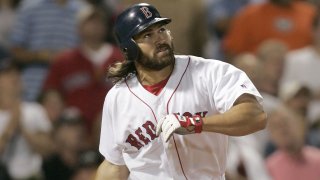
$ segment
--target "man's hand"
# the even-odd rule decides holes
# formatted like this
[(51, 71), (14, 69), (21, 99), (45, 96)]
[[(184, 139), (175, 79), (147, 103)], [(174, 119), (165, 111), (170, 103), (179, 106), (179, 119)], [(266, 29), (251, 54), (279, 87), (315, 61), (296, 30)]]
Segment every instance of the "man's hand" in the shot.
[(201, 117), (198, 115), (190, 117), (177, 115), (178, 114), (169, 114), (171, 115), (167, 115), (158, 122), (156, 130), (156, 135), (159, 136), (161, 132), (164, 139), (167, 142), (173, 134), (174, 133), (176, 133), (182, 135), (188, 134), (199, 133), (202, 131), (202, 126), (203, 122)]

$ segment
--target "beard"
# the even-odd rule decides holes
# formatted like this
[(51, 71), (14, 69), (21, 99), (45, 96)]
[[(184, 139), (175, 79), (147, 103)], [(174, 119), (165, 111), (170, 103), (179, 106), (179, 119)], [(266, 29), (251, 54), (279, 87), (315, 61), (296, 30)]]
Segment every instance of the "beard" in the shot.
[[(171, 47), (169, 44), (164, 44), (157, 46), (155, 51), (153, 55), (153, 57), (148, 57), (143, 54), (141, 50), (140, 49), (139, 55), (137, 59), (137, 62), (147, 69), (157, 71), (161, 70), (166, 67), (174, 64), (175, 63), (174, 50), (173, 43), (171, 43)], [(158, 54), (160, 52), (164, 50), (168, 50), (168, 53), (159, 58)]]

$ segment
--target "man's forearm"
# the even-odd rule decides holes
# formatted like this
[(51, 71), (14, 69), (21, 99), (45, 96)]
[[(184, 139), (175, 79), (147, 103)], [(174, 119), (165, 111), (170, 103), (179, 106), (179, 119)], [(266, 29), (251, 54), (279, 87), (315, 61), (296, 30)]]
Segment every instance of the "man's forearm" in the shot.
[(265, 128), (266, 122), (266, 114), (258, 103), (246, 102), (233, 106), (231, 109), (224, 113), (203, 118), (203, 131), (215, 132), (233, 136), (240, 136), (249, 134)]
[(115, 180), (124, 180), (128, 179), (129, 173), (129, 171), (126, 166), (120, 166), (112, 164), (106, 161), (103, 161), (100, 165), (98, 169), (97, 170), (96, 177), (95, 175), (95, 180), (106, 180), (110, 179)]

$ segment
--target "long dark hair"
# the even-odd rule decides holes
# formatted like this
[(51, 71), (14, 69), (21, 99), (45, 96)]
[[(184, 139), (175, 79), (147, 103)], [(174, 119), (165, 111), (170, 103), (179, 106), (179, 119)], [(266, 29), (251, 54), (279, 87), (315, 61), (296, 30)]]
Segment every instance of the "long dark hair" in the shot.
[(124, 61), (118, 62), (114, 64), (108, 68), (107, 77), (109, 79), (115, 84), (122, 81), (126, 79), (129, 75), (136, 74), (136, 68), (134, 62), (135, 61), (125, 60)]

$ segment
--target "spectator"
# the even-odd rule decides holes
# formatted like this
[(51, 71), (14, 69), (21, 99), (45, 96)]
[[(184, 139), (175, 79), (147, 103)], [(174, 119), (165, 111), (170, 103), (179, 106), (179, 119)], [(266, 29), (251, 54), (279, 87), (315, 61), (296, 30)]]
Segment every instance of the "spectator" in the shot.
[(11, 35), (12, 51), (15, 58), (18, 62), (24, 65), (22, 72), (23, 90), (23, 99), (30, 101), (35, 101), (41, 92), (42, 84), (47, 74), (47, 70), (50, 64), (56, 55), (56, 54), (69, 48), (74, 47), (78, 44), (78, 37), (76, 27), (75, 15), (80, 7), (82, 7), (81, 1), (69, 0), (42, 0), (38, 3), (33, 5), (28, 8), (24, 8), (18, 12), (17, 19)]
[(282, 81), (282, 83), (293, 81), (297, 81), (304, 84), (311, 89), (314, 94), (320, 97), (320, 81), (317, 80), (320, 74), (319, 70), (320, 64), (320, 51), (319, 53), (320, 45), (320, 32), (319, 34), (320, 26), (320, 19), (318, 15), (314, 20), (313, 27), (313, 43), (308, 46), (289, 52), (286, 58), (286, 62), (284, 74)]
[(35, 103), (23, 102), (20, 97), (21, 89), (20, 78), (20, 74), (16, 66), (11, 62), (13, 61), (0, 61), (0, 158), (7, 168), (10, 175), (13, 179), (20, 179), (35, 178), (37, 179), (41, 177), (41, 168), (42, 158), (52, 153), (54, 146), (50, 137), (51, 125), (43, 108), (39, 104)]
[(320, 162), (320, 150), (316, 148), (305, 145), (306, 127), (306, 123), (303, 119), (303, 117), (291, 110), (284, 106), (276, 109), (274, 112), (269, 115), (269, 120), (268, 129), (270, 132), (272, 140), (278, 148), (273, 154), (268, 157), (266, 163), (269, 171), (271, 175), (274, 180), (299, 180), (303, 179), (314, 180), (318, 180), (320, 176), (320, 170), (319, 172)]
[(259, 90), (263, 92), (267, 93), (273, 96), (277, 97), (278, 95), (280, 80), (283, 74), (283, 71), (285, 58), (287, 51), (287, 47), (285, 44), (278, 40), (272, 39), (264, 41), (258, 48), (257, 51), (257, 56), (259, 60), (260, 58), (261, 64), (261, 73), (262, 73), (260, 81), (261, 82), (258, 87)]
[(279, 95), (283, 102), (290, 108), (297, 113), (304, 117), (308, 130), (307, 134), (306, 143), (313, 146), (320, 147), (320, 132), (319, 125), (316, 123), (319, 123), (319, 119), (317, 120), (318, 119), (311, 121), (308, 117), (308, 112), (310, 109), (310, 105), (312, 98), (312, 94), (311, 90), (307, 87), (296, 81), (291, 81), (293, 82), (288, 82), (283, 85), (281, 87)]
[(56, 146), (56, 153), (49, 157), (45, 160), (42, 167), (44, 174), (45, 180), (70, 180), (74, 174), (77, 166), (80, 153), (85, 150), (86, 146), (84, 139), (85, 139), (84, 126), (82, 118), (77, 110), (72, 108), (66, 109), (55, 123), (54, 130), (54, 139)]
[[(293, 82), (287, 82), (286, 84), (282, 85), (279, 92), (279, 96), (282, 101), (290, 108), (297, 113), (298, 113), (305, 118), (307, 118), (308, 111), (309, 105), (312, 99), (312, 93), (310, 89), (304, 85), (296, 81), (291, 81)], [(305, 122), (309, 125), (309, 121)]]
[[(122, 59), (122, 55), (119, 49), (113, 45), (104, 41), (105, 35), (106, 35), (105, 22), (107, 18), (102, 10), (96, 7), (88, 6), (88, 7), (80, 11), (77, 17), (79, 32), (81, 39), (80, 46), (60, 54), (52, 65), (45, 83), (44, 90), (45, 93), (53, 90), (61, 94), (66, 106), (78, 108), (84, 119), (87, 129), (88, 134), (90, 135), (101, 128), (97, 127), (96, 123), (100, 123), (100, 116), (105, 96), (112, 84), (106, 81), (105, 73), (107, 68), (116, 61)], [(92, 129), (95, 127), (98, 128), (97, 130)], [(94, 138), (92, 142), (96, 141)]]
[(116, 39), (115, 41), (113, 31), (108, 30), (111, 29), (114, 25), (114, 21), (117, 14), (117, 12), (119, 5), (120, 2), (117, 2), (120, 0), (86, 0), (90, 6), (98, 7), (102, 10), (103, 10), (107, 18), (105, 22), (106, 28), (107, 30), (105, 38), (105, 41), (110, 43), (112, 44), (116, 44)]
[(288, 82), (295, 81), (298, 83), (303, 84), (310, 89), (314, 96), (310, 104), (308, 115), (308, 119), (313, 122), (317, 120), (320, 116), (320, 82), (318, 78), (320, 75), (319, 69), (320, 65), (320, 51), (319, 53), (320, 45), (320, 32), (319, 34), (320, 26), (320, 14), (314, 19), (313, 28), (313, 43), (309, 46), (292, 51), (289, 52), (286, 58), (283, 77), (280, 84), (285, 84)]
[(228, 56), (234, 56), (240, 53), (247, 52), (255, 52), (260, 44), (267, 39), (277, 39), (285, 42), (290, 50), (297, 49), (305, 46), (311, 44), (312, 40), (312, 22), (316, 12), (316, 8), (307, 2), (290, 0), (271, 0), (264, 3), (251, 5), (248, 6), (236, 15), (231, 25), (228, 33), (224, 41), (224, 49)]
[(53, 90), (49, 90), (42, 94), (39, 99), (40, 103), (42, 104), (48, 115), (49, 119), (52, 123), (55, 123), (61, 115), (65, 107), (65, 103), (63, 98), (59, 92)]
[(207, 25), (209, 32), (209, 38), (210, 38), (207, 42), (205, 48), (205, 55), (210, 58), (218, 59), (226, 61), (221, 45), (221, 42), (229, 28), (231, 20), (232, 20), (235, 14), (249, 3), (249, 0), (227, 0), (229, 1), (221, 0), (216, 0), (212, 1), (206, 5), (206, 13)]

